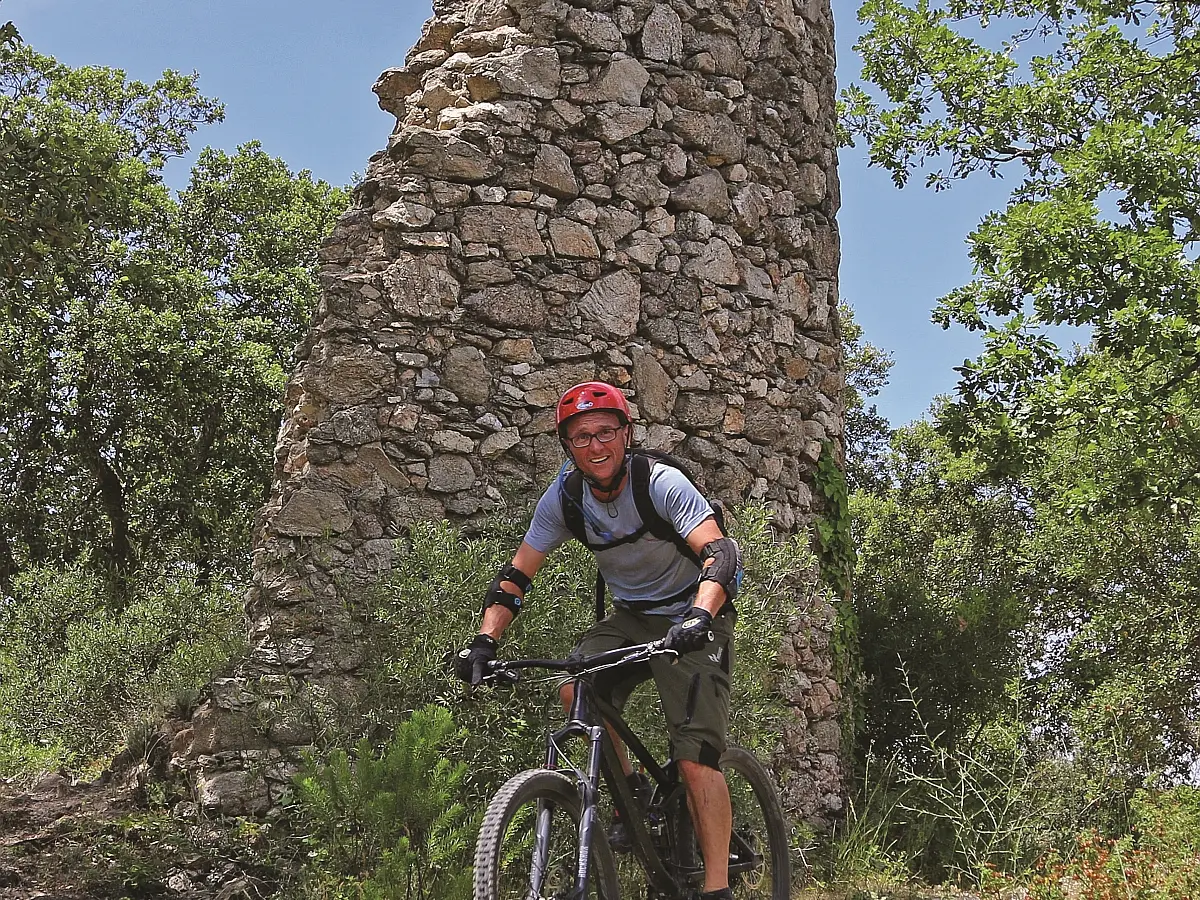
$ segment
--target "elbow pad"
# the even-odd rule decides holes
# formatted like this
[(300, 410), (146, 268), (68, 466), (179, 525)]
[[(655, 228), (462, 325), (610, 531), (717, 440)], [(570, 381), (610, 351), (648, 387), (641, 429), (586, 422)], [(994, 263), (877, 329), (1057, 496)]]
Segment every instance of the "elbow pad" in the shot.
[(531, 579), (513, 565), (509, 564), (504, 566), (493, 580), (485, 594), (483, 605), (483, 611), (494, 605), (501, 605), (510, 611), (514, 618), (520, 613), (523, 603), (522, 596), (506, 590), (501, 587), (501, 582), (510, 582), (518, 587), (523, 593), (528, 591), (531, 584)]
[(698, 581), (715, 581), (724, 589), (727, 599), (731, 600), (736, 596), (741, 570), (740, 548), (734, 539), (727, 537), (722, 537), (707, 544), (704, 549), (702, 556), (705, 560), (711, 560), (703, 566)]

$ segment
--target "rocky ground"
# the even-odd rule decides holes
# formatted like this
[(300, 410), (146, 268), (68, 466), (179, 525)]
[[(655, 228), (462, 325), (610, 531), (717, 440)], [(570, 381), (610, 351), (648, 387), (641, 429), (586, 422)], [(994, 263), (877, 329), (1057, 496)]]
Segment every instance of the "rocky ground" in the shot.
[[(150, 764), (142, 762), (115, 778), (109, 772), (92, 782), (78, 782), (56, 772), (28, 785), (0, 782), (0, 900), (138, 900), (151, 897), (178, 900), (258, 900), (288, 896), (296, 862), (281, 851), (280, 840), (271, 841), (266, 827), (242, 820), (207, 820), (199, 816), (195, 804), (176, 795)], [(795, 900), (979, 900), (974, 895), (931, 891), (914, 887), (811, 887), (796, 895)]]
[(278, 895), (283, 869), (266, 850), (263, 829), (244, 825), (232, 826), (199, 820), (194, 804), (177, 800), (168, 811), (163, 785), (149, 778), (146, 766), (138, 766), (119, 779), (106, 774), (95, 782), (76, 782), (60, 774), (49, 774), (31, 785), (0, 784), (0, 900), (134, 900), (145, 897), (169, 897), (189, 900), (251, 900)]

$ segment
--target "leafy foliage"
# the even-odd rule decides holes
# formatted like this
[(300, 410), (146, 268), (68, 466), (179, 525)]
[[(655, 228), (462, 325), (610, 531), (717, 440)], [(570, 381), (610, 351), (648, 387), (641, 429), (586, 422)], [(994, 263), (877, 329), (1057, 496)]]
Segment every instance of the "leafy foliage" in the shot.
[(886, 384), (894, 361), (890, 353), (865, 340), (862, 326), (855, 321), (852, 309), (843, 302), (839, 314), (845, 383), (843, 402), (845, 421), (845, 477), (850, 489), (870, 489), (882, 487), (883, 467), (892, 431), (888, 421), (879, 412), (875, 404), (869, 402)]
[(1025, 531), (1024, 519), (1011, 494), (987, 480), (979, 463), (956, 456), (930, 426), (922, 423), (898, 431), (888, 469), (894, 487), (880, 494), (856, 493), (850, 503), (859, 542), (853, 599), (859, 616), (866, 689), (866, 725), (859, 744), (885, 758), (904, 751), (911, 738), (922, 734), (909, 695), (920, 697), (920, 716), (948, 748), (968, 739), (990, 719), (1004, 699), (1005, 685), (1021, 674), (1028, 609), (1018, 548)]
[[(872, 162), (889, 168), (900, 185), (921, 165), (945, 164), (929, 172), (928, 183), (940, 189), (974, 173), (1011, 174), (1018, 179), (1007, 208), (988, 214), (968, 240), (977, 278), (941, 299), (936, 319), (984, 331), (985, 353), (960, 370), (959, 399), (942, 415), (942, 426), (962, 446), (979, 447), (983, 460), (1001, 474), (1040, 466), (1047, 440), (1067, 428), (1083, 454), (1116, 439), (1125, 444), (1137, 477), (1114, 495), (1097, 485), (1075, 485), (1088, 502), (1146, 503), (1160, 509), (1193, 503), (1200, 465), (1196, 395), (1200, 384), (1200, 276), (1195, 251), (1200, 225), (1200, 17), (1194, 3), (1090, 2), (1035, 2), (867, 0), (859, 15), (868, 28), (858, 46), (875, 96), (856, 86), (845, 93), (848, 134), (866, 139)], [(1044, 332), (1047, 325), (1083, 326), (1092, 341), (1088, 352), (1065, 354)], [(1173, 460), (1170, 473), (1155, 461)]]
[(358, 743), (353, 760), (344, 750), (334, 750), (323, 763), (311, 758), (295, 781), (296, 809), (311, 826), (303, 841), (312, 849), (310, 866), (318, 883), (308, 888), (324, 896), (405, 900), (465, 896), (469, 890), (471, 853), (477, 824), (469, 820), (461, 798), (461, 787), (467, 767), (464, 762), (452, 762), (443, 755), (455, 739), (453, 718), (445, 708), (427, 705), (402, 722), (378, 756), (365, 738)]
[[(395, 568), (365, 601), (373, 610), (378, 641), (371, 649), (373, 681), (365, 707), (374, 718), (364, 726), (390, 728), (411, 709), (430, 704), (450, 707), (466, 735), (465, 757), (474, 760), (466, 785), (480, 804), (512, 773), (542, 764), (546, 724), (562, 718), (557, 692), (535, 682), (512, 690), (466, 691), (443, 665), (446, 652), (465, 644), (478, 626), (478, 603), (498, 567), (507, 560), (520, 536), (510, 526), (468, 535), (447, 524), (414, 524)], [(733, 686), (731, 732), (738, 742), (766, 752), (786, 710), (779, 696), (778, 653), (786, 623), (797, 607), (796, 587), (816, 562), (800, 536), (780, 543), (773, 537), (766, 508), (753, 505), (737, 510), (731, 530), (743, 548), (747, 571), (738, 599), (739, 617), (735, 646), (738, 674)], [(502, 653), (509, 657), (559, 657), (565, 655), (594, 619), (594, 563), (589, 553), (571, 541), (551, 556), (540, 570), (528, 604), (505, 637)], [(666, 739), (652, 686), (640, 688), (627, 710), (632, 724), (648, 737), (651, 747), (664, 751)]]
[(61, 765), (79, 768), (120, 748), (126, 727), (141, 716), (176, 712), (193, 704), (200, 690), (244, 646), (242, 605), (237, 593), (224, 586), (199, 587), (192, 581), (161, 579), (126, 594), (120, 607), (115, 610), (107, 581), (77, 566), (69, 570), (39, 569), (23, 572), (14, 583), (14, 597), (0, 605), (0, 773), (13, 774), (41, 771)]
[(1085, 900), (1106, 900), (1115, 896), (1132, 900), (1185, 900), (1200, 893), (1200, 871), (1195, 864), (1200, 848), (1200, 810), (1196, 788), (1181, 786), (1167, 791), (1140, 794), (1135, 800), (1136, 822), (1131, 833), (1116, 840), (1094, 831), (1081, 834), (1069, 852), (1051, 854), (1039, 862), (1028, 894), (1034, 900), (1065, 900), (1069, 897)]
[(12, 39), (0, 51), (0, 148), (0, 238), (10, 267), (0, 291), (0, 456), (0, 593), (9, 593), (19, 572), (40, 566), (79, 564), (118, 579), (171, 568), (207, 579), (245, 558), (249, 521), (268, 484), (278, 400), (290, 351), (302, 332), (317, 294), (314, 276), (317, 243), (345, 204), (345, 195), (247, 144), (233, 157), (214, 151), (203, 152), (188, 189), (174, 199), (160, 180), (165, 160), (186, 153), (191, 135), (204, 124), (221, 119), (221, 106), (197, 92), (196, 77), (167, 71), (154, 85), (129, 80), (118, 70), (89, 67), (70, 69)]
[(1133, 827), (1133, 798), (1185, 777), (1196, 756), (1196, 653), (1200, 624), (1193, 613), (1197, 557), (1194, 530), (1184, 516), (1156, 515), (1145, 509), (1110, 509), (1093, 517), (1076, 516), (1067, 504), (1040, 502), (1085, 479), (1106, 480), (1124, 461), (1102, 449), (1085, 457), (1069, 434), (1050, 448), (1048, 465), (1017, 480), (997, 481), (974, 454), (957, 454), (931, 424), (923, 423), (898, 431), (888, 467), (892, 488), (851, 498), (860, 545), (854, 597), (860, 614), (866, 690), (866, 726), (857, 752), (864, 767), (884, 771), (883, 802), (874, 805), (889, 826), (874, 826), (888, 857), (938, 879), (954, 872), (982, 884), (991, 873), (1021, 873), (1044, 853), (1070, 854), (1077, 834), (1090, 829), (1114, 841)]

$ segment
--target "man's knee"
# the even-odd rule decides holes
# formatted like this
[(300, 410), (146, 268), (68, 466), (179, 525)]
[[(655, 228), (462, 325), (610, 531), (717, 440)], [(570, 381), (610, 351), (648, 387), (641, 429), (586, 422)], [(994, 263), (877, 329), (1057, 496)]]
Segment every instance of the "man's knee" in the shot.
[(559, 691), (560, 700), (565, 710), (569, 712), (574, 698), (574, 684), (571, 682), (566, 682), (560, 686)]
[(709, 766), (690, 760), (678, 760), (679, 770), (685, 785), (690, 793), (697, 790), (703, 793), (708, 790), (719, 789), (726, 784), (723, 772), (718, 768)]
[(692, 753), (683, 748), (677, 748), (679, 765), (682, 773), (686, 779), (691, 771), (709, 770), (721, 772), (720, 759), (723, 752), (707, 740), (700, 740), (696, 752)]

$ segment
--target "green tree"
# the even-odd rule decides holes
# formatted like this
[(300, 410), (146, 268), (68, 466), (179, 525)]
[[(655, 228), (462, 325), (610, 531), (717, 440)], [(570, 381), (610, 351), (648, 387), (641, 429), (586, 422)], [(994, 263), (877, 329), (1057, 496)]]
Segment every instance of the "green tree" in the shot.
[(10, 593), (15, 576), (24, 569), (84, 562), (120, 581), (141, 567), (168, 571), (178, 565), (204, 579), (245, 555), (249, 522), (267, 487), (285, 369), (318, 294), (314, 279), (317, 245), (347, 202), (344, 193), (287, 167), (251, 143), (232, 155), (203, 152), (187, 189), (176, 199), (161, 181), (164, 164), (187, 151), (192, 133), (223, 116), (221, 105), (197, 92), (196, 77), (167, 71), (153, 86), (127, 79), (118, 69), (66, 67), (20, 43), (12, 34), (0, 50), (0, 121), (5, 151), (0, 163), (0, 243), (9, 253), (0, 292), (6, 315), (0, 328), (0, 592)]
[(858, 549), (853, 591), (866, 684), (864, 726), (859, 738), (860, 754), (870, 750), (886, 758), (899, 754), (908, 765), (920, 767), (930, 737), (947, 749), (969, 741), (1005, 707), (1007, 685), (1021, 676), (1027, 655), (1026, 636), (1031, 617), (1020, 550), (1028, 522), (1011, 488), (997, 487), (976, 459), (956, 454), (928, 422), (920, 422), (896, 431), (885, 469), (888, 487), (871, 492), (859, 489), (850, 498)]
[[(1056, 431), (1069, 431), (1084, 454), (1110, 440), (1123, 442), (1137, 459), (1169, 458), (1176, 462), (1173, 472), (1152, 461), (1135, 481), (1114, 494), (1092, 491), (1088, 501), (1168, 507), (1194, 502), (1200, 470), (1200, 413), (1195, 402), (1200, 385), (1200, 277), (1195, 251), (1200, 229), (1200, 9), (1195, 2), (1148, 3), (1137, 0), (915, 0), (869, 0), (861, 7), (863, 74), (876, 93), (852, 86), (844, 95), (847, 133), (866, 140), (872, 163), (888, 168), (899, 186), (924, 166), (928, 184), (939, 189), (976, 173), (1012, 177), (1015, 185), (1006, 208), (988, 214), (968, 241), (977, 276), (940, 300), (935, 319), (984, 332), (985, 352), (962, 369), (958, 400), (942, 415), (942, 426), (962, 446), (977, 446), (991, 467), (1002, 474), (1037, 467)], [(1064, 352), (1044, 332), (1047, 325), (1083, 326), (1091, 338), (1087, 352)]]
[[(1133, 454), (1136, 438), (1092, 437), (1082, 453), (1079, 438), (1066, 432), (1048, 444), (1045, 464), (1027, 479), (1035, 510), (1021, 553), (1031, 589), (1028, 600), (1034, 624), (1026, 684), (1031, 710), (1037, 710), (1037, 732), (1054, 740), (1057, 752), (1074, 757), (1125, 799), (1163, 773), (1184, 775), (1200, 748), (1195, 724), (1200, 718), (1200, 620), (1194, 599), (1200, 590), (1200, 534), (1186, 509), (1174, 512), (1145, 506), (1093, 508), (1084, 516), (1067, 497), (1081, 485), (1107, 486), (1125, 480), (1134, 466), (1144, 471), (1148, 463)], [(1172, 460), (1160, 460), (1163, 469), (1151, 477), (1169, 479)]]

